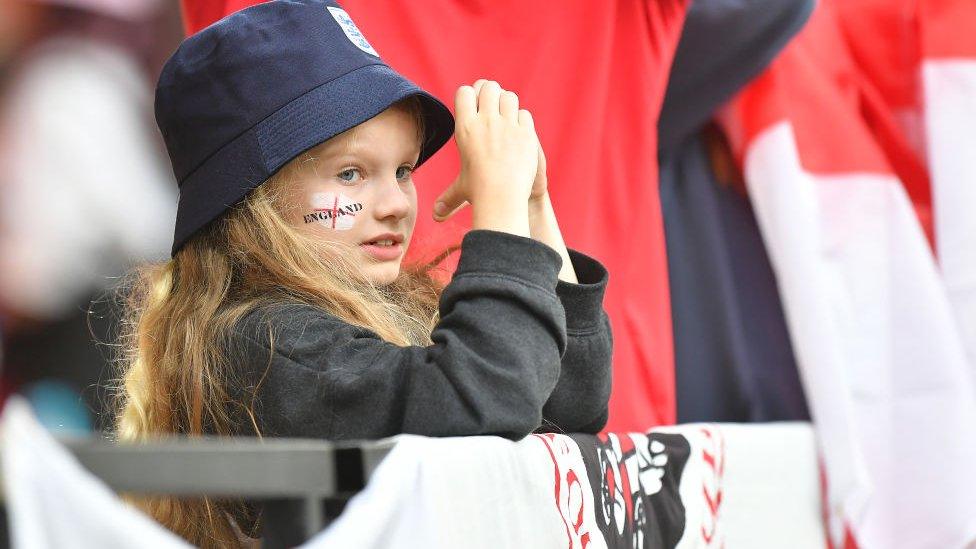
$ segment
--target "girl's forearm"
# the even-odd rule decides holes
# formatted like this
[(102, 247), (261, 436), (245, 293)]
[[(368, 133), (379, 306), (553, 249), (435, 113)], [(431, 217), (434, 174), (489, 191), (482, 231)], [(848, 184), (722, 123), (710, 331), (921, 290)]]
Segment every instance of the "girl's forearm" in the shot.
[(563, 261), (559, 276), (560, 280), (571, 283), (578, 283), (577, 277), (564, 242), (548, 193), (540, 197), (530, 199), (528, 216), (530, 236), (534, 239), (548, 245), (560, 255)]

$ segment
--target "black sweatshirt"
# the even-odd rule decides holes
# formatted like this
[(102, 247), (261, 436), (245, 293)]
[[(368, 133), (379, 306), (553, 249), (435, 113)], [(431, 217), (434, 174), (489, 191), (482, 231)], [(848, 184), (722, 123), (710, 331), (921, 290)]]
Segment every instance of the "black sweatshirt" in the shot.
[[(353, 326), (320, 309), (302, 304), (269, 305), (251, 312), (238, 323), (229, 340), (230, 359), (243, 373), (234, 398), (245, 401), (255, 394), (254, 417), (262, 435), (336, 440), (375, 439), (406, 433), (432, 436), (499, 435), (518, 440), (533, 431), (598, 432), (607, 422), (612, 341), (608, 318), (602, 307), (608, 274), (600, 263), (578, 252), (569, 251), (580, 285), (557, 281), (562, 259), (551, 248), (533, 240), (495, 231), (471, 231), (464, 238), (457, 270), (440, 297), (440, 321), (432, 333), (433, 346), (400, 347), (386, 342), (370, 330)], [(233, 515), (243, 531), (258, 535), (256, 517), (262, 516), (263, 546), (272, 549), (302, 543), (301, 510), (294, 500), (248, 501), (248, 513)], [(249, 419), (237, 416), (239, 434), (254, 435)], [(268, 331), (276, 333), (272, 346)]]
[[(372, 331), (348, 324), (323, 310), (304, 304), (280, 304), (261, 307), (242, 318), (229, 338), (232, 361), (242, 366), (244, 398), (255, 393), (255, 419), (263, 436), (319, 438), (330, 440), (375, 439), (406, 433), (430, 436), (498, 435), (517, 440), (537, 429), (568, 432), (597, 432), (606, 424), (611, 380), (611, 330), (602, 305), (608, 274), (599, 262), (575, 251), (569, 253), (580, 284), (557, 281), (561, 257), (548, 246), (528, 238), (493, 231), (475, 230), (464, 236), (458, 267), (451, 282), (444, 288), (439, 305), (440, 321), (432, 332), (432, 346), (399, 347), (383, 340)], [(249, 421), (241, 421), (241, 434), (254, 434)], [(269, 327), (275, 334), (271, 345)]]

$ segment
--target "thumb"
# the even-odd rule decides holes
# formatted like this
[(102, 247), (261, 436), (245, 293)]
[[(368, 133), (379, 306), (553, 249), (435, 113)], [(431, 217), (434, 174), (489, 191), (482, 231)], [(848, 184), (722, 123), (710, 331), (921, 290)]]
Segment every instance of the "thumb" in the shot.
[(454, 213), (467, 203), (461, 191), (462, 187), (459, 176), (447, 187), (435, 201), (433, 215), (435, 221), (443, 221), (454, 215)]

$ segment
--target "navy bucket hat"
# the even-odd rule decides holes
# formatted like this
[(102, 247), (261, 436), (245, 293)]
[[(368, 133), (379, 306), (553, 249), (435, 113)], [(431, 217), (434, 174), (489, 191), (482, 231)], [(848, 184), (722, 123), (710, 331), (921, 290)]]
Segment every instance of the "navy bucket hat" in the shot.
[(176, 254), (188, 238), (236, 204), (290, 160), (314, 146), (373, 117), (400, 100), (416, 95), (421, 104), (425, 130), (418, 167), (450, 139), (455, 124), (447, 106), (387, 66), (336, 2), (320, 0), (275, 0), (245, 9), (223, 19), (187, 38), (164, 66), (156, 89), (155, 114), (171, 160), (180, 191), (172, 254)]

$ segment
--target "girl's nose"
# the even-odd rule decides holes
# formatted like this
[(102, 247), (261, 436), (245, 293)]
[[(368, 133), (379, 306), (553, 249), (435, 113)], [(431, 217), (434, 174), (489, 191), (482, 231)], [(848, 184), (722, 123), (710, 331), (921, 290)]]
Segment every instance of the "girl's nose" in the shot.
[(394, 176), (390, 176), (379, 182), (373, 210), (376, 217), (381, 220), (389, 218), (400, 219), (406, 217), (410, 212), (412, 204), (407, 188)]

